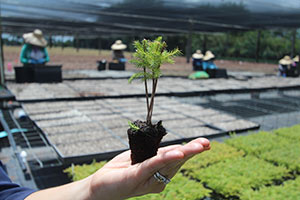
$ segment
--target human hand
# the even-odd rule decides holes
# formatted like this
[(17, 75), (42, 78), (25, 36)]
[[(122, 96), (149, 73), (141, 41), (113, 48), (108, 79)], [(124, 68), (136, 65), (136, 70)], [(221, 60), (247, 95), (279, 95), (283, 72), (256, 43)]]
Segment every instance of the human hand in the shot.
[(139, 163), (131, 166), (130, 151), (127, 151), (117, 156), (100, 169), (94, 174), (88, 178), (90, 183), (90, 188), (89, 199), (95, 200), (97, 199), (106, 200), (116, 200), (130, 198), (130, 197), (143, 195), (149, 193), (157, 193), (163, 191), (165, 185), (157, 181), (154, 177), (154, 173), (158, 171), (163, 175), (171, 179), (185, 162), (197, 154), (210, 149), (210, 144), (208, 140), (204, 138), (198, 138), (184, 145), (175, 145), (164, 147), (159, 149), (157, 155), (141, 163)]
[(39, 64), (39, 60), (31, 59), (29, 59), (29, 63), (32, 64)]

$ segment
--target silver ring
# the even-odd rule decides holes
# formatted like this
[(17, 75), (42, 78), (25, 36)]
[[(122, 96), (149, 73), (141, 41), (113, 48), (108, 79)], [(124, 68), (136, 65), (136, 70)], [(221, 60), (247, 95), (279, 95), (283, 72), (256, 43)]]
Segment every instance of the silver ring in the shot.
[(172, 181), (166, 177), (162, 175), (157, 171), (154, 175), (154, 177), (158, 182), (163, 183), (166, 185)]

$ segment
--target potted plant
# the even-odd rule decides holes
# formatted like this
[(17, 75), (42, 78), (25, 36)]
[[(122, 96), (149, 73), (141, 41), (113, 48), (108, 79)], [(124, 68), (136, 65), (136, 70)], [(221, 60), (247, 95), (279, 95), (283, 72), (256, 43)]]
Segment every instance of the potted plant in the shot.
[[(132, 164), (143, 162), (143, 161), (156, 155), (160, 143), (163, 137), (167, 134), (165, 129), (162, 124), (162, 121), (158, 121), (156, 124), (152, 124), (152, 118), (154, 103), (155, 95), (157, 87), (158, 79), (161, 75), (161, 71), (160, 68), (162, 64), (167, 63), (174, 63), (173, 58), (181, 52), (177, 48), (171, 51), (167, 51), (167, 46), (166, 42), (162, 41), (162, 37), (159, 37), (153, 41), (147, 40), (145, 39), (141, 41), (135, 41), (133, 46), (137, 49), (133, 55), (134, 59), (130, 61), (138, 68), (142, 70), (141, 71), (131, 76), (129, 80), (130, 84), (134, 79), (139, 78), (144, 82), (145, 88), (146, 105), (147, 109), (147, 114), (146, 121), (137, 120), (133, 122), (129, 122), (130, 127), (127, 132), (129, 141), (129, 145), (131, 150), (131, 156)], [(151, 94), (149, 93), (147, 80), (149, 80), (152, 82), (152, 90)]]

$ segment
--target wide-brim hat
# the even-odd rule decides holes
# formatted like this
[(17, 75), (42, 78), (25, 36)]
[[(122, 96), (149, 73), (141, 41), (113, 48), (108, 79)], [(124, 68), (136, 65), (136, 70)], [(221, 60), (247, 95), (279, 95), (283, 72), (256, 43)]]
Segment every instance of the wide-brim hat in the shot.
[(204, 55), (202, 54), (201, 50), (197, 50), (192, 56), (192, 58), (197, 59), (202, 59)]
[(43, 36), (43, 34), (41, 30), (37, 29), (35, 30), (33, 31), (35, 32), (23, 34), (23, 36), (25, 43), (41, 47), (45, 47), (47, 46), (47, 42)]
[(279, 60), (279, 64), (284, 65), (289, 65), (293, 63), (293, 60), (289, 57), (291, 56), (286, 56), (288, 55), (284, 56), (283, 58)]
[(293, 60), (295, 62), (299, 62), (299, 55), (298, 55), (294, 57)]
[(123, 44), (121, 40), (116, 40), (115, 42), (111, 47), (112, 50), (123, 50), (127, 48), (127, 45)]
[(206, 51), (206, 52), (203, 58), (204, 61), (209, 60), (216, 57), (215, 56), (211, 51)]

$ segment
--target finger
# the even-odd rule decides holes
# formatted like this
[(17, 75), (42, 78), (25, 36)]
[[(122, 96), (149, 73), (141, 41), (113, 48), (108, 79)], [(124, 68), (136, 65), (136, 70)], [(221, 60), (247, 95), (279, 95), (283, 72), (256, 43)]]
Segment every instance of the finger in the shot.
[[(167, 165), (159, 170), (158, 170), (161, 174), (167, 178), (172, 179), (180, 169), (185, 162), (189, 159), (196, 155), (197, 154), (193, 154), (193, 155), (186, 156), (182, 159), (176, 162), (178, 163), (175, 163), (175, 162), (170, 165)], [(154, 178), (153, 181), (156, 181)]]
[(180, 160), (184, 158), (184, 154), (180, 151), (175, 149), (174, 150), (168, 151), (166, 152), (153, 157), (143, 162), (138, 166), (139, 170), (141, 170), (141, 174), (140, 175), (144, 177), (151, 177), (155, 172), (169, 164), (176, 164), (176, 160), (177, 162)]
[(197, 138), (197, 139), (190, 141), (193, 142), (200, 142), (204, 148), (210, 148), (210, 141), (208, 139), (204, 138)]
[(204, 151), (204, 148), (202, 144), (198, 142), (190, 142), (186, 144), (178, 149), (179, 150), (184, 153), (184, 157), (186, 157), (194, 155), (198, 153), (202, 153), (200, 152)]
[[(180, 168), (185, 162), (193, 156), (200, 151), (201, 152), (210, 148), (210, 141), (205, 138), (198, 138), (194, 140), (193, 140), (189, 143), (185, 147), (181, 145), (177, 145), (169, 146), (171, 148), (165, 148), (165, 150), (172, 150), (182, 148), (181, 150), (184, 149), (189, 148), (189, 152), (185, 151), (183, 152), (186, 154), (185, 157), (176, 163), (172, 163), (172, 165), (168, 167), (168, 166), (165, 167), (161, 169), (162, 172), (166, 172), (163, 174), (168, 174), (169, 176), (167, 177), (173, 177), (173, 176)], [(199, 142), (202, 146), (203, 148), (202, 150), (201, 146), (198, 146)], [(191, 147), (192, 146), (196, 149), (191, 149)], [(190, 152), (192, 151), (197, 151), (195, 152)]]
[(164, 167), (158, 170), (161, 174), (170, 179), (173, 178), (178, 171), (181, 167), (183, 163), (180, 159), (179, 161), (177, 161), (171, 164), (172, 165), (167, 165)]
[(166, 151), (170, 151), (178, 148), (182, 146), (183, 145), (178, 145), (180, 144), (176, 145), (173, 145), (165, 147), (162, 147), (158, 149), (158, 154), (162, 154), (168, 152)]
[[(210, 144), (209, 140), (208, 140), (205, 138), (198, 138), (193, 140), (189, 143), (201, 143), (204, 149), (205, 150), (209, 150), (210, 148)], [(173, 146), (162, 147), (164, 148), (159, 148), (158, 153), (159, 154), (164, 153), (168, 151), (170, 151), (181, 147), (184, 145), (171, 145)]]
[(150, 183), (154, 184), (153, 175), (154, 173), (160, 170), (163, 174), (170, 178), (174, 176), (177, 171), (178, 171), (185, 161), (194, 155), (203, 151), (210, 147), (208, 139), (203, 138), (199, 138), (194, 140), (183, 146), (179, 145), (171, 146), (162, 148), (157, 156), (151, 158), (137, 165), (138, 170), (137, 175), (144, 179), (148, 179)]

